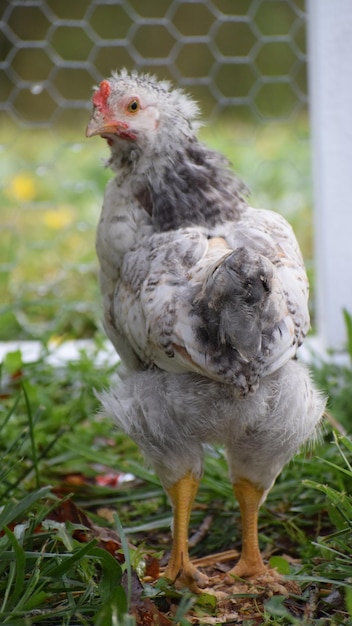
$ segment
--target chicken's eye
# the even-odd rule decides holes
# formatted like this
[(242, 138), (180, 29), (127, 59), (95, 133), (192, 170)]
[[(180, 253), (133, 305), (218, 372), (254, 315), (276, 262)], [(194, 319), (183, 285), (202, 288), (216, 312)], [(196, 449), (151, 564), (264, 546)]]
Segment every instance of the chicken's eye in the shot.
[(127, 108), (130, 113), (134, 113), (138, 112), (139, 108), (140, 108), (139, 101), (135, 99), (134, 99), (129, 103)]

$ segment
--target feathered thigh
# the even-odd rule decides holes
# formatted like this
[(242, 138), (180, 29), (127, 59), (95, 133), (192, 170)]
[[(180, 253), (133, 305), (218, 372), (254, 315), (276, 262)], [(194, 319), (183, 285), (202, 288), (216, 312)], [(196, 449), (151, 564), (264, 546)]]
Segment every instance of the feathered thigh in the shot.
[(143, 451), (146, 460), (155, 469), (166, 489), (189, 471), (200, 478), (203, 464), (203, 444), (223, 444), (226, 448), (231, 479), (246, 478), (265, 492), (269, 490), (281, 470), (303, 444), (315, 438), (319, 422), (325, 407), (324, 397), (314, 388), (307, 368), (297, 361), (291, 360), (276, 372), (262, 379), (256, 392), (244, 398), (239, 396), (231, 385), (221, 384), (196, 374), (172, 374), (156, 369), (132, 374), (115, 386), (99, 395), (106, 413), (112, 417), (119, 428), (131, 437)]

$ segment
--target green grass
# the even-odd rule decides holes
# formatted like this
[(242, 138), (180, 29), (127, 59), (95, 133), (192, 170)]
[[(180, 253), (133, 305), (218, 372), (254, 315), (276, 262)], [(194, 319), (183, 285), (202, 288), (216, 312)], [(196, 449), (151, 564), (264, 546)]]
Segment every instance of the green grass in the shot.
[[(50, 521), (50, 514), (67, 499), (71, 484), (65, 486), (67, 477), (76, 473), (84, 477), (88, 485), (103, 467), (116, 467), (115, 458), (119, 458), (122, 444), (119, 436), (113, 435), (111, 424), (97, 417), (97, 404), (93, 391), (106, 384), (110, 368), (96, 372), (91, 362), (83, 353), (79, 362), (59, 370), (46, 366), (44, 358), (28, 365), (22, 365), (19, 353), (14, 353), (3, 362), (1, 374), (2, 405), (0, 430), (1, 450), (0, 489), (2, 507), (0, 511), (0, 622), (5, 624), (110, 624), (109, 619), (114, 612), (119, 615), (121, 624), (131, 624), (130, 618), (124, 620), (127, 604), (125, 590), (121, 585), (122, 569), (119, 563), (107, 552), (97, 545), (97, 540), (93, 537), (86, 543), (79, 542), (73, 535), (79, 524)], [(97, 488), (94, 496), (106, 498), (106, 490)], [(55, 487), (62, 488), (59, 496)]]
[[(69, 498), (100, 528), (116, 528), (116, 521), (107, 522), (102, 516), (102, 510), (107, 508), (117, 512), (124, 531), (138, 549), (130, 554), (133, 568), (141, 568), (144, 551), (161, 556), (170, 544), (170, 510), (157, 478), (144, 467), (135, 444), (113, 429), (110, 421), (97, 415), (98, 405), (94, 392), (106, 386), (114, 371), (108, 366), (97, 369), (93, 359), (83, 352), (79, 360), (59, 369), (49, 366), (44, 357), (33, 363), (22, 364), (20, 354), (15, 353), (6, 358), (1, 370), (0, 452), (2, 461), (0, 471), (0, 623), (15, 625), (112, 624), (114, 615), (119, 613), (118, 624), (134, 624), (127, 612), (128, 597), (127, 588), (122, 575), (126, 566), (116, 561), (85, 528), (86, 520), (52, 521), (52, 513)], [(282, 624), (350, 624), (352, 619), (350, 586), (352, 579), (351, 536), (352, 527), (352, 445), (349, 438), (335, 433), (326, 425), (323, 437), (313, 454), (302, 453), (284, 470), (260, 514), (260, 542), (267, 555), (281, 557), (275, 563), (299, 583), (302, 595), (292, 599), (274, 598), (265, 606), (262, 623), (272, 626)], [(192, 551), (198, 556), (240, 545), (238, 508), (234, 502), (224, 456), (221, 449), (207, 457), (205, 472), (197, 501), (200, 505), (192, 514), (191, 533), (199, 527), (205, 515), (211, 512), (213, 520), (210, 532)], [(134, 473), (136, 481), (116, 488), (100, 485), (97, 479), (109, 471)], [(145, 593), (165, 611), (171, 601), (169, 588), (156, 590), (146, 584)], [(181, 612), (191, 604), (198, 603), (198, 612), (204, 612), (203, 599), (177, 593), (172, 602), (181, 603)], [(311, 594), (315, 598), (310, 621), (303, 621)], [(81, 527), (87, 535), (86, 542), (79, 541), (75, 533)], [(178, 623), (188, 624), (184, 615)], [(291, 564), (281, 558), (287, 554)]]

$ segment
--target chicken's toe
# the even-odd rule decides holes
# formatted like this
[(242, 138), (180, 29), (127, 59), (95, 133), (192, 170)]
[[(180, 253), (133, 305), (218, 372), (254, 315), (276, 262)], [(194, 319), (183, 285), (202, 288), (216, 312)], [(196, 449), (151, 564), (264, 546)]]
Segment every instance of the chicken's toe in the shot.
[(267, 569), (259, 554), (258, 559), (254, 560), (249, 560), (245, 558), (241, 557), (237, 564), (230, 570), (229, 569), (228, 575), (230, 575), (242, 578), (255, 577), (260, 575), (264, 573)]
[(177, 587), (187, 587), (192, 591), (199, 594), (199, 591), (208, 585), (208, 577), (197, 569), (189, 560), (188, 562), (178, 565), (174, 563), (168, 565), (163, 575), (168, 580)]

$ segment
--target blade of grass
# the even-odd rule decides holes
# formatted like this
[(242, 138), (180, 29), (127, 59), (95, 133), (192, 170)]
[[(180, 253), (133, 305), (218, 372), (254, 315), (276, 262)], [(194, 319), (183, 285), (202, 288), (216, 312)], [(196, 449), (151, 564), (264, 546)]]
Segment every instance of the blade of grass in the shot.
[[(25, 383), (22, 383), (21, 387), (23, 392), (27, 411), (29, 428), (30, 444), (31, 442), (32, 459), (34, 470), (36, 485), (38, 489), (40, 486), (40, 481), (38, 463), (35, 441), (34, 430), (34, 423), (32, 411)], [(38, 409), (37, 416), (42, 412), (42, 409)]]
[[(5, 527), (3, 529), (11, 544), (15, 558), (10, 567), (10, 571), (7, 588), (5, 593), (2, 608), (3, 612), (8, 604), (9, 609), (14, 606), (16, 601), (22, 593), (24, 587), (25, 577), (25, 567), (26, 561), (25, 552), (19, 543), (14, 533), (9, 528)], [(14, 580), (14, 587), (11, 596), (9, 593), (11, 589), (12, 580)]]
[(312, 584), (321, 583), (330, 585), (334, 585), (338, 588), (341, 587), (351, 589), (351, 584), (349, 580), (340, 579), (336, 579), (330, 578), (326, 576), (314, 575), (302, 575), (298, 574), (290, 577), (290, 579), (294, 580), (298, 582), (307, 583), (314, 583)]
[[(107, 551), (101, 548), (97, 547), (91, 551), (91, 555), (95, 557), (99, 560), (103, 571), (101, 580), (99, 586), (99, 590), (103, 603), (108, 602), (116, 588), (121, 581), (122, 571), (121, 567), (117, 560)], [(125, 613), (127, 610), (126, 597), (122, 608)]]
[(347, 437), (343, 436), (337, 437), (337, 436), (334, 430), (333, 434), (334, 438), (334, 441), (338, 449), (340, 454), (344, 461), (350, 473), (351, 478), (352, 476), (352, 467), (341, 445), (342, 444), (346, 447), (348, 451), (352, 452), (352, 441), (349, 441)]
[[(51, 449), (52, 449), (60, 438), (64, 434), (68, 431), (68, 428), (62, 427), (53, 437), (51, 441), (44, 447), (39, 455), (37, 455), (37, 464), (42, 460), (46, 460), (46, 458)], [(25, 471), (20, 473), (16, 481), (9, 486), (7, 493), (10, 491), (15, 491), (18, 486), (23, 482), (26, 477), (28, 480), (35, 465), (30, 465), (32, 466), (26, 467)]]
[(327, 465), (328, 465), (336, 470), (345, 474), (351, 478), (351, 469), (347, 469), (340, 466), (326, 459), (320, 458), (322, 457), (316, 457), (320, 460)]
[(345, 589), (345, 594), (346, 605), (350, 618), (352, 618), (352, 588), (350, 587)]
[(64, 576), (70, 569), (86, 555), (91, 554), (92, 550), (97, 545), (97, 541), (98, 540), (94, 539), (86, 544), (71, 555), (61, 555), (61, 558), (64, 557), (63, 562), (47, 569), (47, 574), (54, 578), (60, 578)]
[(118, 533), (120, 538), (125, 560), (127, 575), (127, 609), (129, 610), (130, 605), (131, 601), (132, 591), (132, 569), (131, 565), (129, 549), (127, 539), (124, 530), (117, 513), (114, 513), (114, 520), (116, 527)]
[(346, 331), (347, 337), (347, 345), (348, 353), (352, 363), (352, 316), (344, 307), (343, 312), (343, 313)]
[(43, 487), (32, 493), (27, 495), (16, 503), (12, 502), (8, 502), (2, 509), (0, 513), (0, 528), (4, 527), (19, 518), (29, 509), (33, 506), (33, 504), (44, 498), (49, 494), (51, 490), (51, 486)]
[(13, 404), (8, 410), (7, 414), (5, 416), (4, 420), (1, 422), (0, 427), (0, 431), (4, 429), (10, 419), (15, 412), (18, 406), (20, 399), (20, 395), (18, 395), (15, 400)]

